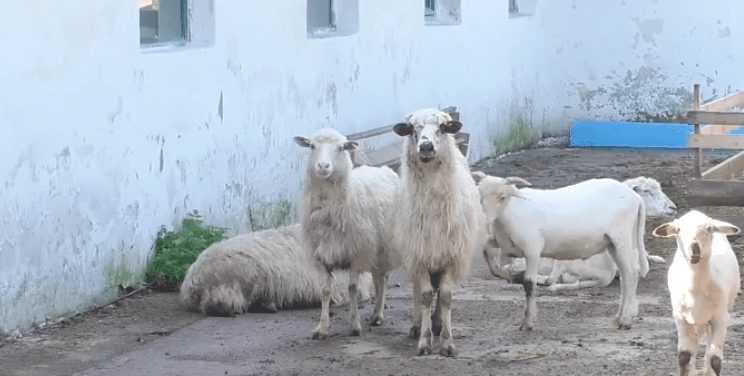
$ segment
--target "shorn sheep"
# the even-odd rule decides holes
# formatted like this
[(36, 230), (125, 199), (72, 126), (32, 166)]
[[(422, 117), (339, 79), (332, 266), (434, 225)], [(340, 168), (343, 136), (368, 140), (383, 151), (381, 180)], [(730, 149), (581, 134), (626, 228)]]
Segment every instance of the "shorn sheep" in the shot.
[[(304, 251), (300, 239), (300, 225), (296, 224), (277, 228), (238, 235), (214, 244), (204, 250), (190, 267), (180, 288), (180, 300), (185, 307), (212, 316), (230, 316), (246, 312), (274, 312), (279, 309), (320, 305), (323, 285), (326, 275), (325, 270), (317, 267), (308, 253)], [(337, 306), (348, 301), (348, 273), (334, 273), (334, 283), (331, 290), (332, 300)], [(363, 301), (369, 299), (372, 282), (368, 272), (361, 277), (359, 292)]]
[(295, 142), (300, 146), (309, 149), (305, 176), (301, 219), (303, 244), (306, 250), (326, 272), (325, 284), (322, 290), (322, 303), (319, 323), (312, 333), (312, 339), (325, 339), (329, 334), (329, 309), (334, 270), (349, 270), (349, 290), (351, 318), (351, 335), (358, 336), (362, 333), (357, 304), (357, 293), (360, 272), (371, 271), (375, 288), (375, 306), (370, 325), (377, 326), (382, 325), (386, 286), (390, 272), (397, 263), (395, 254), (388, 244), (387, 223), (395, 190), (398, 184), (398, 176), (390, 169), (365, 166), (353, 168), (350, 152), (359, 147), (356, 142), (348, 140), (335, 129), (326, 128), (318, 131), (309, 138), (295, 137)]
[[(466, 159), (456, 147), (453, 136), (463, 125), (438, 109), (420, 109), (406, 116), (405, 121), (392, 127), (396, 134), (404, 138), (400, 172), (401, 182), (395, 197), (396, 215), (391, 218), (392, 230), (395, 247), (402, 253), (402, 260), (413, 283), (412, 326), (408, 336), (418, 338), (417, 355), (431, 354), (433, 335), (440, 335), (439, 353), (444, 356), (456, 356), (451, 329), (451, 307), (453, 288), (468, 275), (474, 252), (481, 250), (485, 244), (485, 217), (479, 204), (479, 196)], [(436, 292), (437, 296), (433, 333), (431, 307)]]
[(724, 342), (729, 319), (729, 312), (733, 307), (740, 288), (740, 272), (736, 257), (726, 236), (740, 233), (740, 229), (732, 224), (713, 219), (698, 211), (692, 210), (674, 221), (663, 224), (654, 229), (653, 235), (660, 237), (676, 237), (677, 247), (673, 261), (668, 271), (668, 288), (670, 293), (673, 316), (678, 331), (678, 365), (681, 376), (689, 375), (694, 366), (698, 347), (698, 338), (708, 332), (708, 342), (704, 362), (704, 371), (706, 375), (721, 375)]
[(608, 250), (618, 267), (621, 278), (621, 295), (618, 313), (615, 318), (615, 323), (619, 329), (629, 329), (638, 310), (637, 300), (635, 294), (639, 275), (645, 277), (649, 267), (643, 238), (645, 230), (645, 205), (642, 199), (627, 186), (613, 179), (593, 179), (558, 189), (546, 190), (527, 188), (519, 189), (502, 178), (486, 176), (480, 179), (479, 188), (482, 204), (490, 223), (492, 236), (508, 257), (525, 257), (526, 267), (523, 284), (527, 300), (527, 304), (520, 330), (532, 330), (536, 314), (535, 292), (540, 258), (545, 257), (562, 260), (583, 259)]
[[(553, 292), (595, 287), (606, 287), (615, 279), (618, 270), (616, 265), (609, 253), (605, 251), (584, 260), (555, 260), (541, 259), (538, 279), (538, 284), (549, 285), (548, 289)], [(662, 190), (659, 182), (652, 178), (642, 176), (622, 181), (625, 185), (632, 189), (643, 199), (646, 209), (646, 218), (673, 218), (676, 214), (676, 206)], [(514, 259), (509, 274), (513, 275), (516, 270), (524, 271), (524, 259)], [(664, 264), (665, 260), (658, 256), (649, 255), (648, 259), (652, 262)], [(519, 278), (511, 278), (515, 280)]]

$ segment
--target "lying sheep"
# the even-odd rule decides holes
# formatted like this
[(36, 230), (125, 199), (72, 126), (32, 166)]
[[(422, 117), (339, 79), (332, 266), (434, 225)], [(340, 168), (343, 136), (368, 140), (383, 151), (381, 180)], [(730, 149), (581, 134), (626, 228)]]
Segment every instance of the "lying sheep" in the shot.
[[(274, 312), (278, 309), (297, 307), (316, 306), (320, 304), (322, 287), (325, 280), (325, 270), (319, 269), (302, 247), (300, 240), (300, 224), (238, 235), (214, 244), (203, 251), (188, 270), (180, 289), (180, 300), (185, 307), (212, 316), (230, 316), (251, 311), (264, 311)], [(339, 273), (335, 276), (331, 294), (333, 303), (338, 305), (347, 302), (348, 273)], [(361, 299), (366, 301), (370, 297), (371, 276), (366, 272), (360, 282)]]
[(566, 260), (583, 259), (608, 250), (618, 267), (621, 278), (621, 299), (615, 322), (619, 329), (629, 329), (638, 310), (635, 292), (639, 276), (645, 277), (649, 267), (643, 237), (645, 229), (645, 203), (632, 189), (614, 179), (593, 179), (558, 189), (544, 190), (525, 188), (520, 189), (501, 178), (486, 176), (479, 181), (481, 202), (490, 222), (492, 236), (508, 257), (525, 257), (526, 269), (523, 283), (527, 300), (525, 316), (520, 329), (529, 330), (533, 329), (536, 312), (536, 304), (533, 292), (536, 288), (538, 270), (541, 257)]
[(359, 146), (335, 130), (327, 128), (318, 131), (309, 138), (295, 136), (295, 141), (299, 146), (310, 149), (305, 173), (302, 212), (302, 242), (306, 250), (326, 273), (319, 323), (312, 333), (312, 339), (323, 339), (328, 336), (330, 323), (329, 308), (334, 270), (349, 270), (349, 289), (351, 317), (351, 334), (357, 336), (361, 334), (361, 327), (357, 305), (357, 293), (360, 272), (372, 271), (375, 288), (375, 303), (374, 312), (370, 325), (377, 326), (382, 324), (386, 285), (391, 271), (397, 262), (394, 253), (388, 244), (387, 226), (395, 190), (398, 184), (398, 176), (390, 169), (365, 166), (353, 168), (350, 152)]
[(708, 342), (704, 364), (704, 374), (721, 375), (724, 342), (729, 318), (729, 310), (733, 309), (735, 300), (740, 288), (740, 273), (737, 259), (726, 236), (740, 233), (740, 229), (732, 224), (713, 219), (698, 211), (693, 210), (674, 221), (660, 225), (653, 231), (653, 235), (659, 237), (675, 237), (677, 244), (676, 252), (668, 273), (668, 288), (670, 293), (673, 315), (678, 333), (678, 363), (680, 375), (687, 376), (694, 367), (694, 360), (698, 347), (698, 338), (708, 332)]
[[(402, 253), (404, 264), (413, 283), (413, 295), (412, 326), (408, 336), (419, 339), (417, 349), (418, 355), (430, 354), (432, 350), (432, 335), (440, 334), (439, 353), (444, 356), (455, 356), (456, 351), (451, 332), (451, 306), (453, 289), (468, 274), (473, 252), (481, 250), (485, 243), (485, 218), (479, 204), (478, 190), (470, 176), (470, 170), (466, 159), (456, 147), (453, 136), (463, 125), (438, 109), (422, 109), (409, 114), (404, 122), (396, 124), (393, 129), (396, 134), (404, 138), (401, 166), (401, 183), (395, 197), (395, 215), (391, 217), (392, 233), (396, 248)], [(436, 292), (437, 296), (432, 334), (431, 304)]]
[[(609, 253), (603, 252), (583, 260), (557, 260), (541, 259), (537, 284), (542, 285), (549, 285), (548, 290), (553, 291), (563, 291), (594, 287), (606, 287), (614, 280), (617, 274), (617, 266)], [(670, 218), (676, 215), (676, 206), (662, 190), (660, 184), (654, 179), (641, 176), (623, 181), (624, 184), (634, 190), (644, 200), (647, 218)], [(514, 282), (519, 280), (519, 273), (524, 271), (524, 258), (511, 260), (511, 264), (501, 265), (502, 270), (491, 268), (496, 276), (504, 278)], [(488, 249), (486, 255), (489, 265), (495, 264), (493, 253), (497, 251)], [(664, 259), (658, 256), (649, 255), (647, 260), (657, 263), (665, 263)], [(474, 173), (476, 179), (480, 177)]]

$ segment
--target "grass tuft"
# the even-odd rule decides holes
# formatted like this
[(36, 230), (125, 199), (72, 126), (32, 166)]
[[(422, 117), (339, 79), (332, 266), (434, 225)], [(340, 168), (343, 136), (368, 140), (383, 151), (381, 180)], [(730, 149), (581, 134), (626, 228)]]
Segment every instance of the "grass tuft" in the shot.
[(193, 217), (183, 219), (180, 229), (173, 231), (166, 231), (165, 226), (161, 227), (156, 240), (153, 254), (146, 268), (145, 279), (151, 288), (163, 291), (175, 291), (183, 280), (188, 269), (195, 261), (199, 254), (212, 244), (224, 239), (225, 229), (203, 225), (201, 220)]

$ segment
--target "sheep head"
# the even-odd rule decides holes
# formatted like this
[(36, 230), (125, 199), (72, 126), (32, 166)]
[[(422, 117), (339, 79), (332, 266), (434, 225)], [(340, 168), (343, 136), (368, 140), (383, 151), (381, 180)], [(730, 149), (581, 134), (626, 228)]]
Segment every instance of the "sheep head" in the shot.
[(524, 179), (518, 177), (500, 178), (502, 177), (489, 176), (479, 171), (471, 173), (476, 181), (480, 195), (481, 205), (489, 221), (493, 221), (500, 218), (509, 201), (513, 197), (524, 198), (515, 185), (532, 185)]
[(713, 219), (698, 211), (692, 210), (681, 217), (670, 222), (665, 223), (657, 227), (653, 231), (653, 235), (657, 237), (675, 237), (677, 242), (678, 252), (682, 252), (688, 262), (692, 264), (697, 264), (702, 260), (706, 260), (710, 257), (712, 250), (713, 237), (715, 234), (732, 235), (737, 234), (741, 231), (738, 227), (726, 222)]
[(627, 180), (623, 182), (636, 192), (644, 201), (646, 208), (646, 217), (672, 218), (676, 216), (677, 212), (676, 206), (667, 195), (663, 192), (659, 183), (654, 179), (641, 176), (633, 179)]
[(348, 141), (347, 138), (334, 129), (326, 128), (317, 131), (309, 138), (298, 136), (293, 139), (299, 146), (310, 149), (310, 153), (307, 160), (307, 167), (309, 172), (316, 177), (322, 179), (328, 179), (332, 177), (342, 177), (347, 175), (353, 167), (350, 152), (354, 150), (358, 147), (358, 143), (353, 141)]
[(406, 116), (405, 122), (399, 123), (393, 126), (393, 131), (398, 135), (402, 137), (410, 136), (409, 147), (413, 153), (417, 154), (419, 160), (424, 163), (428, 163), (434, 160), (437, 156), (437, 152), (444, 138), (449, 137), (459, 131), (462, 125), (459, 121), (452, 120), (449, 114), (439, 110), (431, 108), (418, 110)]

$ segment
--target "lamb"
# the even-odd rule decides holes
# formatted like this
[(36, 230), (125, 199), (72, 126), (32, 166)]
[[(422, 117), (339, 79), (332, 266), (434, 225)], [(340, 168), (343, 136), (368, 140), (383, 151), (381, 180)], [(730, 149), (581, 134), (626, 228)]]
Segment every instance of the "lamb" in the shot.
[(350, 152), (357, 149), (358, 143), (351, 141), (334, 129), (324, 128), (316, 132), (309, 138), (297, 136), (293, 139), (299, 146), (310, 149), (305, 174), (301, 220), (303, 246), (319, 266), (325, 270), (325, 279), (322, 291), (321, 313), (319, 323), (312, 333), (312, 338), (321, 340), (328, 337), (330, 324), (329, 312), (334, 270), (349, 270), (349, 294), (351, 317), (351, 335), (358, 336), (362, 333), (357, 304), (357, 295), (360, 273), (367, 271), (372, 272), (376, 298), (373, 316), (369, 325), (376, 326), (382, 325), (386, 286), (391, 271), (397, 263), (396, 254), (388, 244), (387, 225), (395, 190), (398, 185), (398, 175), (387, 167), (360, 166), (353, 168)]
[[(606, 287), (614, 280), (617, 274), (617, 267), (609, 253), (603, 252), (584, 260), (541, 260), (538, 277), (537, 285), (549, 285), (548, 290), (553, 292), (593, 287)], [(676, 215), (676, 206), (662, 190), (660, 184), (655, 179), (641, 176), (623, 181), (624, 184), (634, 190), (645, 201), (647, 218), (670, 218)], [(519, 281), (519, 271), (524, 271), (524, 259), (520, 258), (512, 260), (511, 266), (502, 265), (503, 270), (492, 267), (494, 275), (513, 281)], [(662, 257), (649, 255), (648, 261), (658, 263), (666, 263)], [(494, 264), (493, 257), (487, 253), (486, 257), (490, 265)], [(486, 252), (494, 252), (487, 248)]]
[[(479, 204), (478, 192), (474, 182), (470, 177), (470, 169), (466, 159), (456, 147), (453, 135), (463, 126), (460, 122), (452, 119), (449, 115), (436, 109), (427, 108), (415, 111), (405, 117), (405, 122), (394, 125), (393, 132), (404, 138), (402, 159), (400, 168), (401, 182), (395, 196), (394, 206), (398, 212), (391, 219), (392, 235), (395, 246), (402, 254), (402, 261), (413, 283), (412, 327), (409, 332), (410, 338), (418, 338), (417, 355), (431, 354), (433, 335), (440, 335), (439, 353), (444, 356), (457, 356), (451, 332), (451, 310), (452, 294), (456, 285), (468, 275), (473, 255), (485, 246), (485, 216)], [(437, 296), (435, 313), (432, 320), (431, 307), (436, 292)]]
[[(325, 270), (318, 268), (309, 255), (302, 247), (300, 239), (300, 224), (286, 226), (238, 235), (214, 244), (203, 251), (188, 270), (180, 288), (180, 301), (188, 309), (212, 316), (232, 316), (246, 312), (275, 312), (279, 309), (320, 305), (322, 286), (325, 280)], [(334, 283), (331, 290), (332, 301), (337, 305), (347, 302), (348, 273), (341, 272), (334, 274)], [(360, 279), (360, 293), (362, 301), (370, 298), (371, 275), (366, 272)]]
[(706, 375), (712, 374), (721, 375), (723, 348), (729, 317), (729, 312), (734, 306), (735, 300), (740, 288), (740, 272), (736, 257), (726, 236), (740, 233), (740, 229), (732, 224), (711, 218), (695, 209), (673, 221), (663, 224), (654, 229), (653, 235), (659, 237), (676, 237), (677, 248), (673, 260), (668, 272), (668, 288), (670, 293), (673, 316), (678, 331), (678, 364), (680, 375), (685, 376), (690, 374), (698, 348), (698, 338), (708, 332), (708, 341), (704, 363), (704, 371)]
[(593, 179), (558, 189), (546, 190), (526, 188), (519, 189), (503, 178), (484, 176), (478, 184), (482, 204), (491, 226), (491, 235), (508, 257), (525, 257), (526, 269), (523, 283), (527, 300), (527, 304), (520, 330), (532, 330), (536, 314), (536, 302), (533, 296), (541, 257), (567, 260), (588, 258), (607, 249), (618, 267), (621, 278), (621, 296), (619, 309), (614, 321), (619, 329), (629, 329), (638, 310), (635, 292), (639, 276), (645, 277), (649, 268), (643, 237), (645, 229), (645, 205), (640, 196), (627, 186), (613, 179)]

